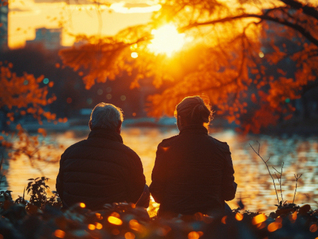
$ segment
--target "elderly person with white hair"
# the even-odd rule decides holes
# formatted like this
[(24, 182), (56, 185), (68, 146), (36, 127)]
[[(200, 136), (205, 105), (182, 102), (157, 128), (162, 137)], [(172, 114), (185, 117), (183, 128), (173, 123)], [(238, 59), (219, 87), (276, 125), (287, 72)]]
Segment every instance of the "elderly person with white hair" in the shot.
[(59, 195), (62, 200), (64, 208), (68, 208), (74, 204), (82, 202), (86, 204), (87, 208), (94, 210), (102, 209), (104, 204), (110, 204), (116, 202), (122, 202), (137, 203), (141, 206), (147, 207), (149, 202), (149, 190), (145, 183), (145, 178), (141, 161), (138, 155), (131, 149), (124, 144), (120, 133), (123, 120), (123, 114), (120, 108), (103, 102), (96, 105), (91, 113), (89, 123), (90, 132), (87, 139), (81, 141), (76, 143), (65, 150), (61, 157), (60, 163), (60, 167), (56, 182), (56, 188)]

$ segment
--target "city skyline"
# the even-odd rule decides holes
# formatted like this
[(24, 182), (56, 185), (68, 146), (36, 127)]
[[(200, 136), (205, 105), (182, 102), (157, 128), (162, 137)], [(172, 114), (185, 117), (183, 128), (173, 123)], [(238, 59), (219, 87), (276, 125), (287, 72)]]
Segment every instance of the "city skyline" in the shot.
[[(161, 6), (153, 2), (141, 3), (137, 1), (114, 1), (110, 4), (97, 7), (91, 4), (84, 4), (78, 5), (55, 1), (50, 3), (42, 1), (33, 2), (32, 0), (26, 0), (23, 2), (9, 2), (8, 25), (8, 47), (11, 49), (24, 47), (27, 41), (34, 40), (36, 36), (36, 29), (45, 28), (49, 29), (62, 28), (61, 46), (70, 46), (74, 44), (75, 37), (69, 34), (104, 35), (114, 35), (119, 31), (129, 26), (148, 22), (153, 11), (159, 10)], [(63, 21), (63, 26), (59, 23)]]

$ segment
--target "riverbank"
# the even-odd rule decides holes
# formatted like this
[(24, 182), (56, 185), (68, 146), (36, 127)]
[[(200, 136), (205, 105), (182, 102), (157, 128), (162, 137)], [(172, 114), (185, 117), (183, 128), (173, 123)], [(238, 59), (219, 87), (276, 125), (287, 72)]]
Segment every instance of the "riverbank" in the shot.
[[(318, 135), (318, 117), (314, 117), (306, 120), (298, 118), (293, 118), (289, 120), (280, 122), (276, 125), (271, 125), (261, 130), (259, 134), (270, 135), (285, 135), (283, 134), (291, 135), (314, 136)], [(49, 132), (63, 132), (71, 130), (74, 131), (89, 131), (88, 124), (89, 117), (77, 117), (73, 118), (69, 118), (66, 122), (50, 122), (44, 121), (40, 124), (38, 121), (20, 122), (24, 129), (31, 133), (37, 132), (39, 128), (43, 128)], [(159, 119), (153, 118), (129, 118), (124, 120), (123, 124), (123, 128), (137, 127), (144, 128), (144, 127), (153, 128), (157, 127), (162, 128), (177, 128), (176, 121), (174, 117), (163, 117)], [(209, 132), (219, 132), (223, 130), (237, 130), (238, 126), (234, 124), (230, 124), (222, 119), (214, 119), (211, 123)], [(17, 125), (11, 124), (8, 131), (14, 131), (16, 126)]]
[(313, 136), (318, 135), (318, 117), (313, 117), (309, 119), (293, 118), (289, 120), (281, 122), (274, 126), (270, 126), (264, 130), (263, 129), (262, 133), (267, 134), (273, 134), (277, 135), (282, 134), (286, 134), (290, 135), (295, 134), (306, 136)]

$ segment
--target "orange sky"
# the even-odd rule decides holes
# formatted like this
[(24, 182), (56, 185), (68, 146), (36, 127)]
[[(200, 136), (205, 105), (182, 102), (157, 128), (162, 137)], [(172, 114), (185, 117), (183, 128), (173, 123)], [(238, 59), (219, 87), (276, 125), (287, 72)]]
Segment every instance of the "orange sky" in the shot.
[[(9, 3), (9, 21), (8, 44), (10, 48), (23, 47), (26, 40), (33, 40), (35, 37), (35, 29), (43, 27), (50, 28), (58, 28), (58, 19), (64, 18), (67, 22), (67, 30), (75, 34), (82, 33), (89, 35), (96, 35), (99, 31), (98, 10), (96, 6), (88, 4), (79, 6), (74, 4), (68, 5), (63, 2), (54, 1), (50, 3), (44, 2), (45, 0), (25, 0), (11, 0)], [(112, 0), (108, 6), (103, 6), (101, 15), (102, 19), (102, 35), (111, 35), (115, 34), (120, 30), (128, 26), (145, 23), (149, 21), (152, 11), (159, 10), (160, 6), (154, 1), (129, 0), (123, 1)], [(72, 44), (74, 39), (63, 31), (62, 40), (62, 45), (68, 46)]]

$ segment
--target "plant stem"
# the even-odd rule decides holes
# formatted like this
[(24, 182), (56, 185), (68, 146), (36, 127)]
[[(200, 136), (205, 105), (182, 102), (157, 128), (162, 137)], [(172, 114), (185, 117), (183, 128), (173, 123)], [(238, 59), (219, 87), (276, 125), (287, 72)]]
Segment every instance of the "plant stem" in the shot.
[(259, 153), (260, 146), (261, 145), (257, 142), (259, 145), (258, 152), (256, 152), (256, 151), (251, 144), (249, 144), (250, 146), (253, 150), (261, 159), (264, 163), (271, 178), (273, 183), (277, 199), (278, 204), (279, 206), (279, 199), (276, 187), (275, 181), (271, 173), (267, 164), (267, 160), (266, 162)]
[(294, 173), (294, 175), (296, 182), (295, 189), (294, 193), (293, 202), (294, 203), (297, 190), (298, 183), (298, 179), (303, 175), (301, 174), (299, 174), (295, 175)]

